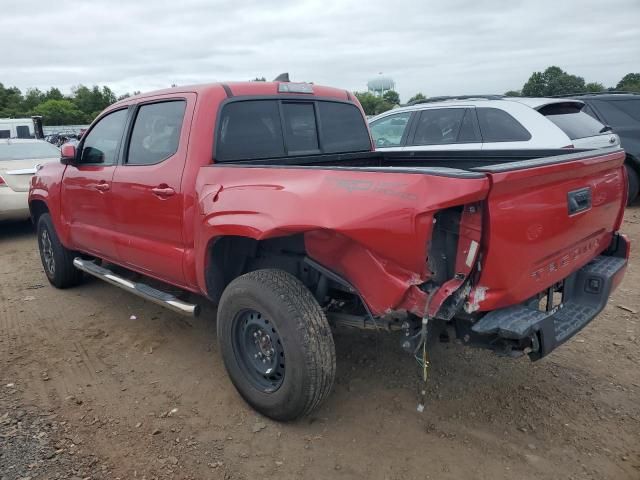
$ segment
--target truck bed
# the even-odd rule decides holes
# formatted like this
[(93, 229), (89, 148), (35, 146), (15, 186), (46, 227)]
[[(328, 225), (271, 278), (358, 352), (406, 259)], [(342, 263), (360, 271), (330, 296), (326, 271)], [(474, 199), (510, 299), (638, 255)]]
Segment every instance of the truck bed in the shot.
[[(202, 197), (200, 209), (210, 230), (205, 237), (229, 234), (266, 238), (303, 233), (307, 251), (312, 259), (347, 278), (360, 293), (374, 315), (401, 308), (421, 315), (428, 303), (424, 285), (437, 276), (442, 291), (429, 305), (433, 312), (473, 274), (470, 311), (485, 311), (520, 303), (562, 280), (588, 263), (605, 249), (620, 224), (624, 193), (623, 150), (615, 148), (544, 156), (539, 152), (468, 152), (352, 153), (213, 164), (200, 170), (197, 189)], [(448, 253), (447, 275), (435, 274), (433, 260), (445, 255), (443, 249), (452, 244), (458, 248)], [(207, 199), (216, 198), (215, 206)]]
[(451, 170), (462, 170), (473, 171), (478, 168), (490, 167), (507, 164), (515, 164), (515, 168), (524, 168), (534, 164), (521, 164), (520, 162), (536, 160), (544, 164), (570, 161), (596, 154), (617, 151), (617, 146), (608, 149), (594, 150), (559, 149), (531, 150), (484, 150), (462, 151), (418, 151), (396, 152), (361, 152), (323, 155), (297, 156), (292, 156), (268, 159), (259, 159), (227, 163), (223, 165), (241, 165), (245, 166), (260, 165), (264, 166), (339, 167), (374, 168), (391, 167), (395, 168), (404, 167), (432, 167), (445, 168)]

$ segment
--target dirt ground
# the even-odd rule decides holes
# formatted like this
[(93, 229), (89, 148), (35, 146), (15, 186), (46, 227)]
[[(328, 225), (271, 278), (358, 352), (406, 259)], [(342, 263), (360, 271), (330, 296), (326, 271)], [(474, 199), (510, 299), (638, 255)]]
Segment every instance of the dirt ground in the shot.
[[(188, 320), (97, 280), (88, 280), (81, 286), (64, 292), (53, 289), (46, 281), (37, 253), (36, 240), (29, 224), (0, 225), (0, 478), (147, 479), (354, 478), (383, 479), (640, 479), (640, 256), (635, 252), (625, 279), (602, 314), (572, 340), (540, 362), (504, 359), (485, 351), (466, 349), (454, 343), (438, 344), (432, 353), (433, 364), (425, 412), (417, 413), (416, 379), (419, 371), (414, 361), (400, 350), (397, 337), (346, 330), (336, 332), (338, 367), (337, 384), (327, 403), (312, 416), (292, 424), (278, 424), (256, 414), (241, 399), (226, 376), (216, 344), (214, 311), (208, 308), (200, 318)], [(624, 230), (640, 249), (640, 205), (627, 209)]]

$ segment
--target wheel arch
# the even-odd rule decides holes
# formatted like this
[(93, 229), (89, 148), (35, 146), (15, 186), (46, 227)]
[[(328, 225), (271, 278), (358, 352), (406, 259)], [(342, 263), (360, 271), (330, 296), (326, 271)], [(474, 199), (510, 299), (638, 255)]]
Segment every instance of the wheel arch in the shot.
[(629, 153), (630, 152), (624, 152), (626, 153), (625, 160), (625, 164), (627, 164), (633, 168), (640, 177), (640, 157), (637, 156)]
[(45, 201), (41, 199), (34, 199), (29, 202), (29, 208), (32, 221), (34, 225), (37, 225), (38, 220), (42, 214), (46, 213), (50, 213), (49, 207)]
[(215, 303), (217, 303), (227, 285), (236, 278), (251, 271), (268, 268), (273, 268), (283, 270), (295, 276), (309, 287), (313, 285), (319, 277), (319, 273), (304, 261), (306, 254), (304, 243), (304, 237), (302, 233), (293, 234), (263, 239), (241, 235), (223, 235), (210, 239), (206, 247), (204, 273), (205, 288), (207, 297)]

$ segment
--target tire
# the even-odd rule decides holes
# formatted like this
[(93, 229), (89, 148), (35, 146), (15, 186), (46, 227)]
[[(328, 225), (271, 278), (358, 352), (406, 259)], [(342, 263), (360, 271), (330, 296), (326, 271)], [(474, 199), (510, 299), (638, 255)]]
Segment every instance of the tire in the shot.
[(318, 407), (328, 396), (333, 386), (336, 369), (335, 348), (330, 328), (324, 313), (313, 295), (296, 277), (282, 270), (266, 269), (251, 272), (234, 279), (223, 292), (218, 308), (217, 325), (218, 340), (224, 363), (232, 382), (242, 397), (256, 410), (266, 416), (279, 421), (291, 421), (308, 414)]
[(638, 172), (632, 167), (625, 163), (627, 173), (628, 183), (628, 198), (627, 205), (630, 205), (637, 197), (639, 193), (640, 189), (640, 182)]
[(38, 244), (42, 263), (45, 273), (50, 283), (57, 288), (63, 289), (77, 285), (82, 279), (82, 272), (73, 266), (73, 258), (78, 255), (74, 252), (65, 248), (61, 243), (58, 237), (49, 214), (45, 213), (38, 218), (37, 227)]

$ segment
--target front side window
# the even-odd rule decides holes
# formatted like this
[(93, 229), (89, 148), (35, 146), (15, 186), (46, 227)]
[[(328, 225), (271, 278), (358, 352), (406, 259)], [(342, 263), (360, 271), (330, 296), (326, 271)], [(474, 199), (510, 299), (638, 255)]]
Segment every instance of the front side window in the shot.
[(122, 137), (127, 116), (127, 109), (122, 109), (109, 114), (102, 118), (91, 130), (85, 137), (83, 144), (80, 163), (89, 164), (114, 165), (117, 159), (117, 151), (119, 143)]
[(381, 148), (388, 147), (395, 147), (401, 145), (403, 136), (411, 116), (411, 112), (404, 112), (384, 117), (373, 121), (370, 125), (370, 130), (376, 146)]
[(147, 165), (159, 163), (173, 155), (178, 149), (180, 134), (186, 106), (186, 101), (169, 101), (143, 105), (139, 108), (131, 135), (127, 160), (128, 165)]
[(483, 141), (484, 143), (497, 142), (508, 142), (527, 141), (531, 139), (531, 134), (512, 116), (508, 113), (502, 110), (494, 108), (477, 108), (476, 110)]

